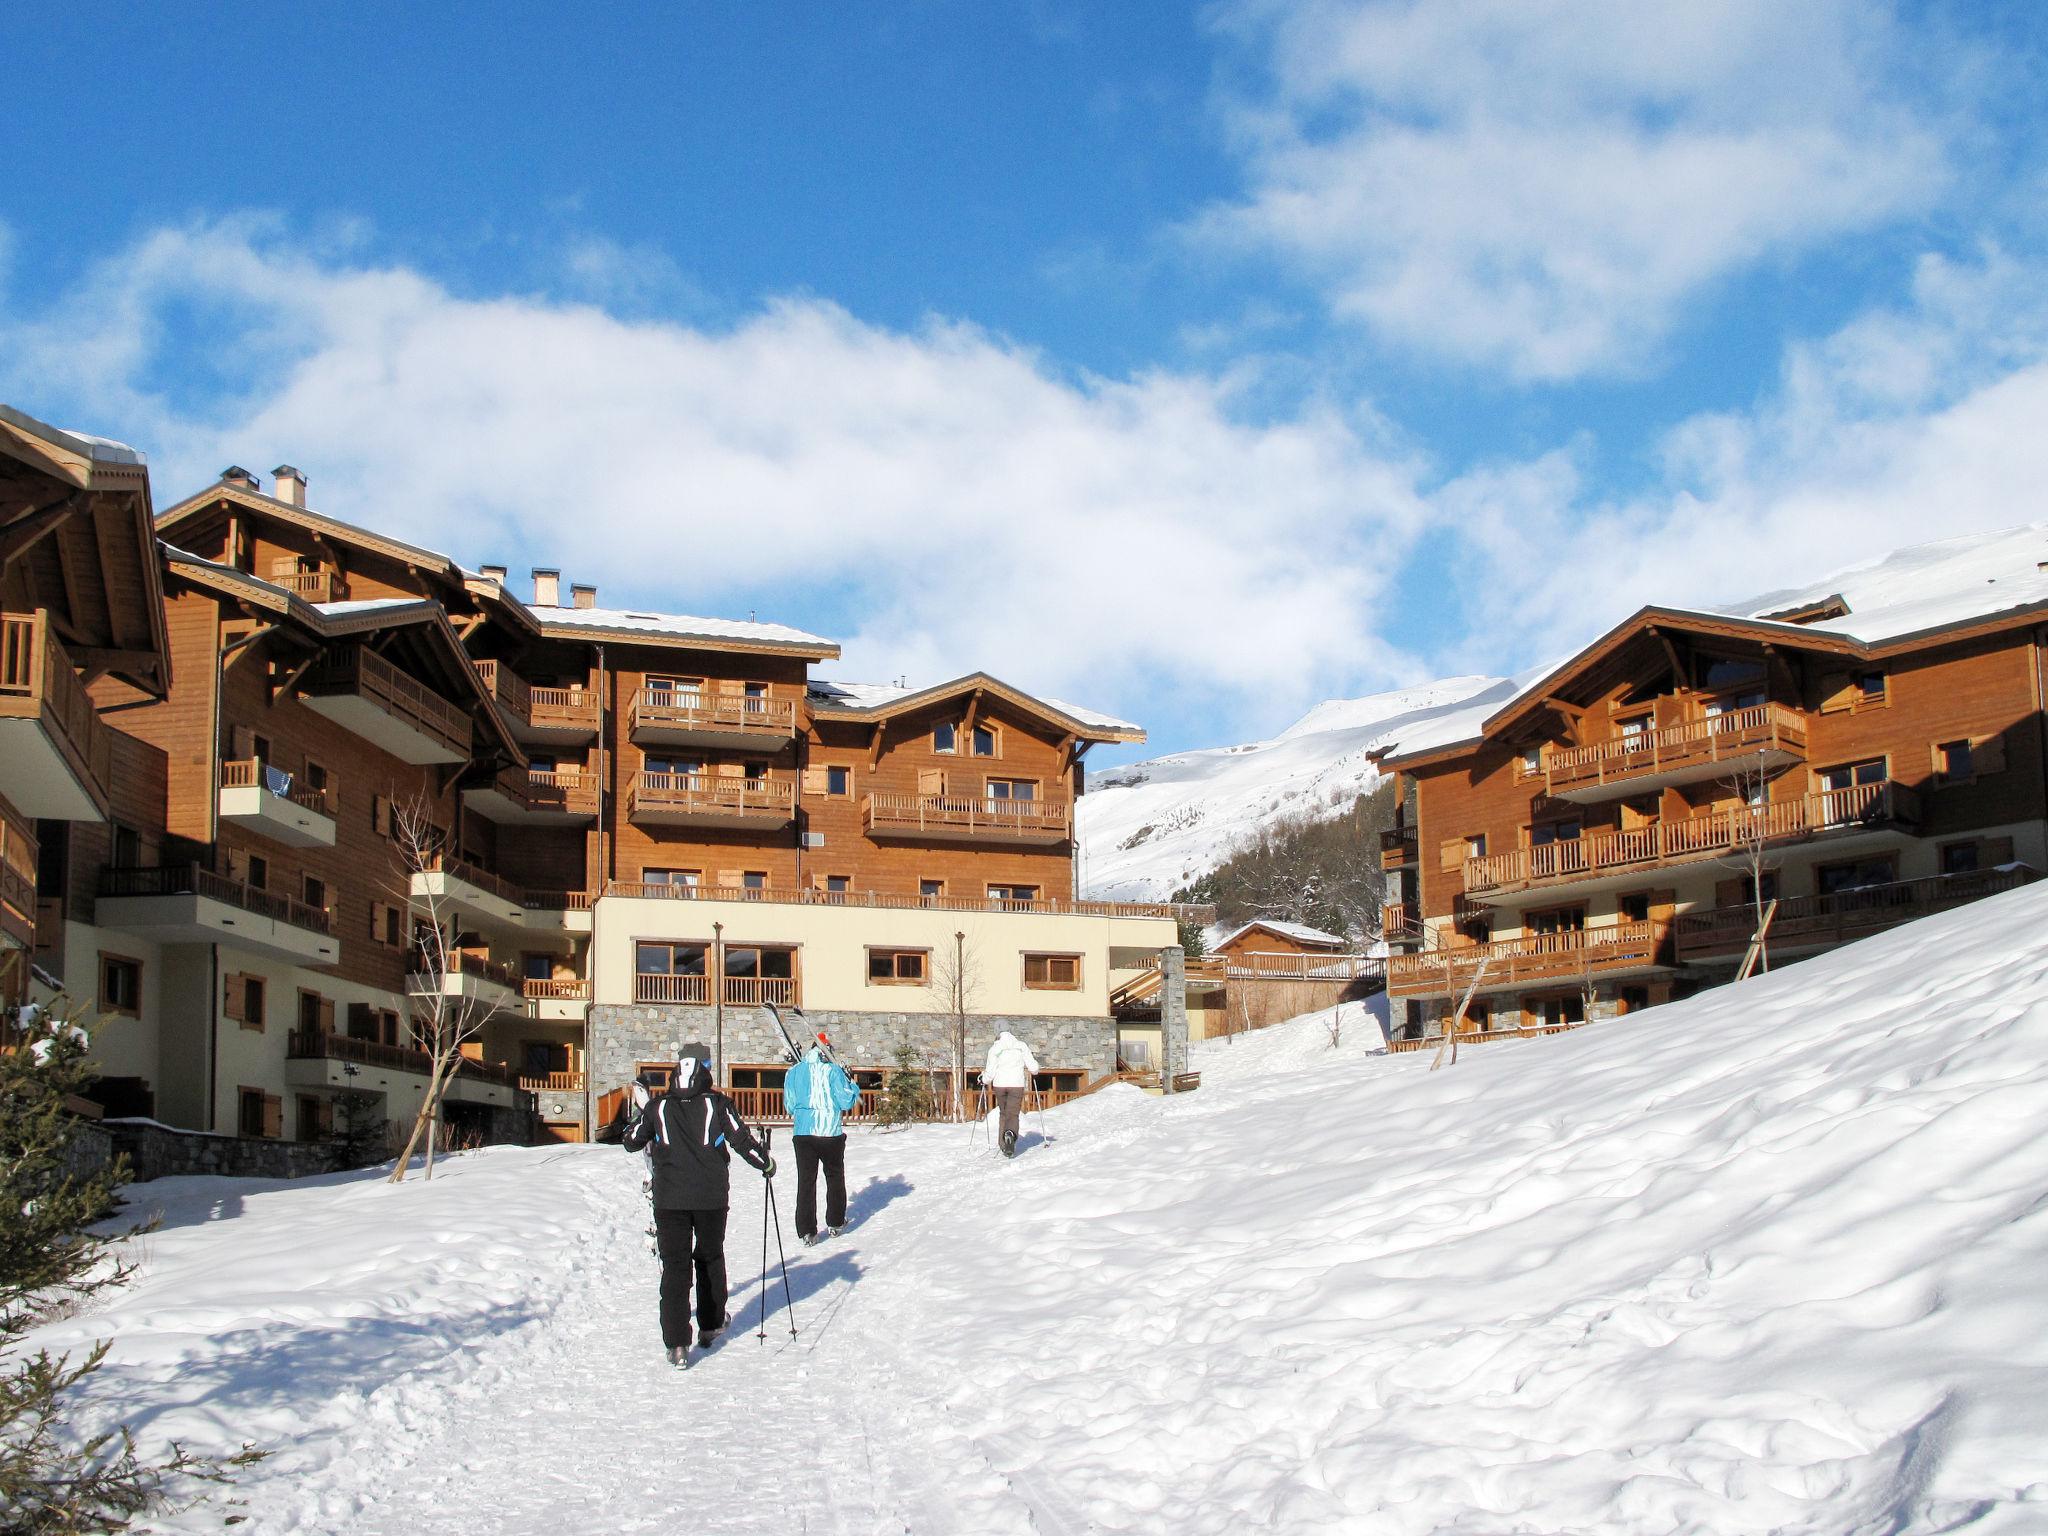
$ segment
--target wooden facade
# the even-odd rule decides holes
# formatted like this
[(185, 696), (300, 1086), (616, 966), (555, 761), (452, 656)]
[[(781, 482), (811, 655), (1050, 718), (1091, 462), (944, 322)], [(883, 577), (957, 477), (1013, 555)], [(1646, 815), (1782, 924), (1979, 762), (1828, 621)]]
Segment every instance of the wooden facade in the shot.
[(1470, 994), (1474, 1030), (1540, 1029), (1653, 1002), (1729, 976), (1744, 958), (1763, 906), (1779, 902), (1764, 954), (1792, 958), (2031, 877), (2048, 862), (2048, 745), (2040, 693), (2048, 652), (2040, 615), (2015, 611), (1875, 645), (1838, 631), (1646, 610), (1497, 712), (1467, 741), (1385, 759), (1403, 777), (1403, 819), (1385, 841), (1388, 899), (1392, 995), (1417, 1001), (1432, 1022)]

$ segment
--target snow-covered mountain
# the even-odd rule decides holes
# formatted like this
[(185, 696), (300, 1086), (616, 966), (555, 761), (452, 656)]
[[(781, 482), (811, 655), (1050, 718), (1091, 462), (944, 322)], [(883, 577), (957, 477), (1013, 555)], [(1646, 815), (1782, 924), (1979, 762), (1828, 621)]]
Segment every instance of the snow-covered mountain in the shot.
[(1262, 826), (1305, 813), (1333, 813), (1376, 785), (1380, 776), (1366, 755), (1383, 738), (1458, 709), (1497, 690), (1504, 698), (1512, 686), (1504, 679), (1467, 675), (1358, 699), (1325, 701), (1272, 740), (1170, 755), (1117, 769), (1091, 781), (1078, 811), (1082, 888), (1092, 898), (1118, 900), (1160, 900), (1221, 862), (1246, 836)]

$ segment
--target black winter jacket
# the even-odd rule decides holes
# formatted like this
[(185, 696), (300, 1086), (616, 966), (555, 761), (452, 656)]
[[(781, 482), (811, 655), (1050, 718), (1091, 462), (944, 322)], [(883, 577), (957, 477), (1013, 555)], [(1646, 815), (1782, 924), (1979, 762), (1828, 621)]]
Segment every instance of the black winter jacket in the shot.
[(729, 1205), (729, 1146), (755, 1167), (765, 1169), (769, 1156), (724, 1095), (698, 1080), (680, 1091), (673, 1088), (652, 1098), (636, 1122), (628, 1128), (621, 1143), (629, 1152), (650, 1148), (653, 1206), (665, 1210), (721, 1209)]

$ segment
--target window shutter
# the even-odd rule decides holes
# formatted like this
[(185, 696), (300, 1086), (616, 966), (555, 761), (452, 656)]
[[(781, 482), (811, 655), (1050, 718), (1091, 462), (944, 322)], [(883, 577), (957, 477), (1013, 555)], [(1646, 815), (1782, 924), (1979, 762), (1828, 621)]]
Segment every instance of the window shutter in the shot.
[(389, 836), (391, 829), (391, 813), (390, 800), (380, 795), (375, 795), (372, 804), (372, 824), (373, 832), (379, 835)]
[(719, 679), (717, 685), (717, 692), (722, 696), (744, 696), (745, 690), (744, 681), (732, 679)]
[(372, 941), (380, 941), (382, 936), (382, 924), (381, 920), (382, 904), (372, 899), (368, 904), (369, 916), (369, 935)]
[(225, 993), (223, 1000), (223, 1014), (228, 1019), (240, 1021), (244, 1018), (243, 1006), (245, 992), (242, 975), (230, 972), (224, 979)]
[(228, 849), (226, 853), (225, 860), (229, 878), (239, 882), (245, 882), (248, 875), (248, 855), (240, 849)]
[(2002, 772), (2007, 768), (2003, 733), (1972, 739), (1972, 764), (1974, 773), (1978, 776)]
[(945, 792), (945, 775), (943, 769), (921, 769), (918, 774), (918, 793), (922, 796), (942, 796)]
[(319, 1015), (319, 1024), (323, 1033), (330, 1034), (334, 1031), (335, 1017), (335, 1001), (323, 997), (320, 1004)]
[(334, 1128), (334, 1101), (326, 1098), (316, 1099), (316, 1133), (322, 1137), (332, 1136)]
[(723, 761), (716, 764), (715, 772), (718, 778), (733, 778), (742, 777), (744, 772), (744, 765), (738, 762)]
[(1465, 861), (1466, 847), (1466, 840), (1462, 838), (1444, 839), (1440, 844), (1439, 870), (1445, 872), (1461, 869)]
[(1856, 701), (1857, 689), (1853, 676), (1846, 672), (1829, 672), (1822, 674), (1820, 681), (1821, 713), (1841, 712), (1851, 709)]
[(820, 766), (806, 766), (802, 773), (802, 792), (807, 795), (822, 795), (828, 792), (829, 780), (827, 768)]
[(231, 728), (231, 757), (236, 760), (244, 760), (254, 756), (254, 733), (252, 727), (237, 725)]
[(268, 1138), (279, 1138), (282, 1134), (282, 1101), (280, 1096), (265, 1094), (263, 1098), (263, 1135)]
[(740, 887), (743, 879), (743, 871), (737, 870), (720, 870), (717, 875), (717, 884), (721, 887)]
[(1993, 869), (2013, 862), (2015, 856), (2014, 843), (2011, 836), (1981, 839), (1979, 843), (1979, 869)]

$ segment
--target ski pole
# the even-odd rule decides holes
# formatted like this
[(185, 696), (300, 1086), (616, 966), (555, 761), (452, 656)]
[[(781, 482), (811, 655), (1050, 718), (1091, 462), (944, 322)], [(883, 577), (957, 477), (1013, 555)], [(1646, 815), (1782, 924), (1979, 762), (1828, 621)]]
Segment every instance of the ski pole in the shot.
[[(772, 1180), (764, 1178), (764, 1208), (762, 1226), (762, 1252), (760, 1274), (757, 1284), (759, 1299), (759, 1329), (757, 1337), (764, 1344), (766, 1340), (766, 1288), (765, 1284), (769, 1215), (772, 1203)], [(763, 1145), (765, 1150), (772, 1146), (772, 1128), (763, 1127)]]
[[(785, 1303), (790, 1322), (790, 1330), (792, 1338), (798, 1337), (794, 1316), (793, 1295), (788, 1274), (787, 1262), (779, 1220), (779, 1208), (770, 1201), (770, 1208), (773, 1218), (778, 1259), (785, 1291)], [(765, 1321), (763, 1327), (763, 1337), (765, 1340)], [(768, 1182), (772, 1187), (772, 1178)], [(765, 1277), (763, 1287), (765, 1294)]]

